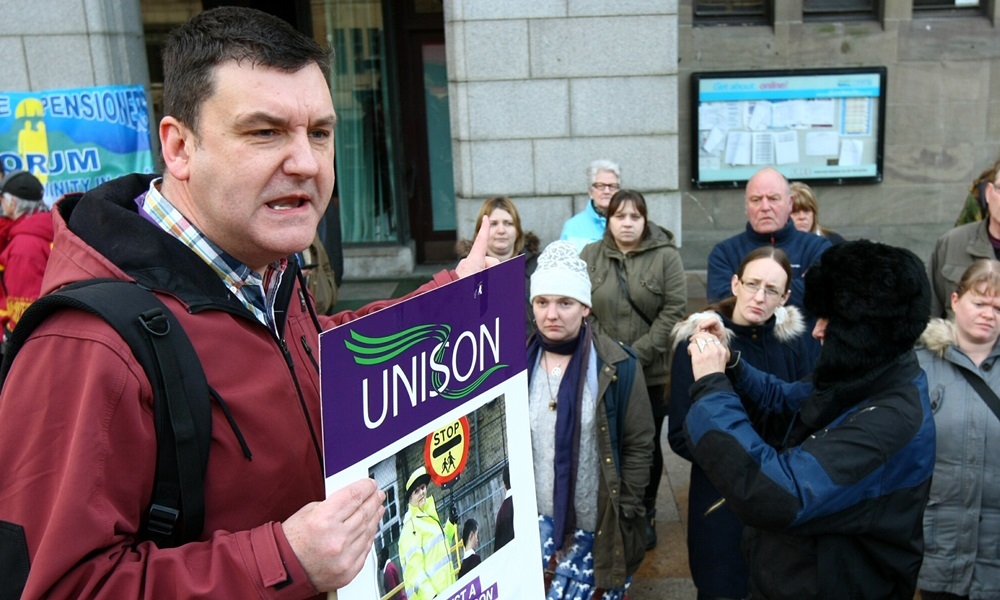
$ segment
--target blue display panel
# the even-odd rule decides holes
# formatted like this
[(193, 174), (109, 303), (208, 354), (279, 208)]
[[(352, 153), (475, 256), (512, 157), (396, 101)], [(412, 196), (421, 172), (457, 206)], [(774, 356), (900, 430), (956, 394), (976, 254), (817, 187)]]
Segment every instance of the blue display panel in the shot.
[(790, 179), (818, 183), (877, 183), (883, 179), (884, 124), (887, 78), (886, 67), (758, 71), (699, 72), (691, 74), (692, 122), (691, 146), (692, 184), (696, 188), (741, 187), (755, 171), (767, 166), (773, 166)]

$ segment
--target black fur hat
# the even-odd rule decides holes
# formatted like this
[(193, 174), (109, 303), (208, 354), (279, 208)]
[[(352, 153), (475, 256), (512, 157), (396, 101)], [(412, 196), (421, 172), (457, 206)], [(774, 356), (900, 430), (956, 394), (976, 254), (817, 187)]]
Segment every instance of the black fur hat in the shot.
[(815, 371), (817, 383), (826, 383), (856, 377), (911, 350), (928, 323), (930, 310), (930, 285), (922, 261), (908, 250), (879, 243), (862, 240), (833, 246), (806, 272), (804, 306), (815, 317), (828, 319), (823, 349)]

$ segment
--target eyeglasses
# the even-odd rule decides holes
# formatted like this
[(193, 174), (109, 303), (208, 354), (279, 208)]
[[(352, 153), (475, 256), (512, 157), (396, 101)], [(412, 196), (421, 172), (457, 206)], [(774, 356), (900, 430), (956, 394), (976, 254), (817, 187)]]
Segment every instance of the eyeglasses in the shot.
[(773, 300), (780, 298), (784, 293), (775, 288), (771, 287), (764, 287), (756, 282), (747, 282), (740, 279), (740, 282), (744, 289), (754, 296), (760, 291), (763, 290), (766, 298)]
[(619, 184), (611, 184), (599, 182), (591, 183), (591, 187), (599, 191), (609, 190), (616, 191), (620, 189)]

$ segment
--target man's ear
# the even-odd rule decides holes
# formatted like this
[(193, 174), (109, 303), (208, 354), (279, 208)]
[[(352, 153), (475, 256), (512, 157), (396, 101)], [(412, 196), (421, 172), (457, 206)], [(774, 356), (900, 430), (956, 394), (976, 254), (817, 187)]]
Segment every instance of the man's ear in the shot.
[(185, 181), (189, 178), (189, 162), (191, 153), (195, 146), (196, 140), (194, 132), (185, 125), (172, 116), (166, 116), (160, 121), (159, 130), (162, 156), (166, 170), (174, 179)]

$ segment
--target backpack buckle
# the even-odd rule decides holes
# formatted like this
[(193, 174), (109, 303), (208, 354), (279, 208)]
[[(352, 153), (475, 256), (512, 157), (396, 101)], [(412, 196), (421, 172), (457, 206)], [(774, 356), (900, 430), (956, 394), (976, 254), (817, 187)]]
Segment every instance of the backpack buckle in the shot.
[(179, 510), (158, 504), (152, 504), (149, 510), (147, 529), (151, 532), (162, 536), (169, 537), (174, 534), (174, 530), (179, 519)]

